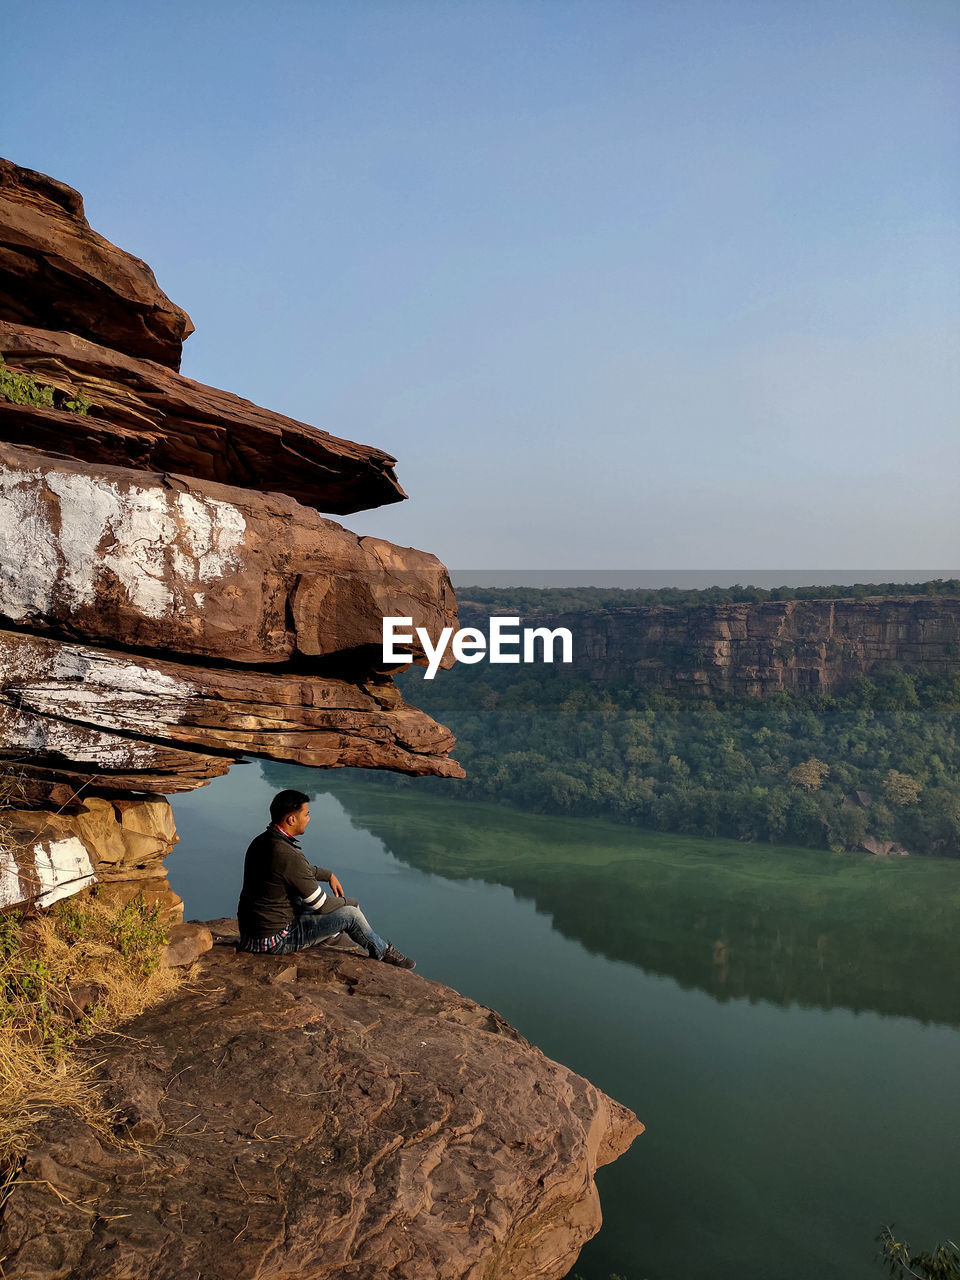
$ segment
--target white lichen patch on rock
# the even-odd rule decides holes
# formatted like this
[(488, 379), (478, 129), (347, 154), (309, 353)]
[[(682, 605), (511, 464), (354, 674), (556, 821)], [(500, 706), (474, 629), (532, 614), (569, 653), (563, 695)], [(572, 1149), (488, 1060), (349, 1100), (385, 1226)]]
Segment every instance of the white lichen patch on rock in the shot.
[(228, 503), (187, 493), (179, 493), (176, 498), (184, 541), (189, 549), (190, 555), (185, 557), (178, 546), (173, 546), (174, 567), (185, 580), (192, 575), (194, 562), (196, 566), (195, 575), (201, 582), (211, 582), (224, 575), (228, 568), (241, 566), (237, 553), (243, 541), (246, 523), (240, 511)]
[(38, 843), (33, 847), (34, 865), (42, 890), (41, 894), (36, 900), (38, 906), (45, 907), (62, 898), (66, 897), (95, 882), (95, 875), (89, 854), (80, 840), (76, 836), (48, 844)]
[[(97, 685), (96, 696), (102, 700), (106, 692), (110, 697), (138, 699), (143, 698), (165, 702), (168, 711), (171, 703), (185, 703), (195, 692), (193, 684), (153, 667), (142, 665), (134, 658), (67, 644), (60, 644), (49, 649), (49, 672), (52, 680), (73, 683), (89, 682)], [(93, 688), (87, 691), (93, 696)]]
[(120, 484), (102, 477), (71, 472), (10, 470), (0, 473), (0, 612), (17, 621), (51, 611), (59, 600), (70, 609), (94, 605), (102, 596), (104, 578), (111, 573), (126, 592), (130, 605), (143, 616), (157, 619), (177, 614), (199, 584), (207, 584), (242, 568), (240, 553), (247, 524), (241, 511), (227, 502), (196, 494), (168, 491), (157, 485)]
[(59, 499), (59, 532), (45, 531), (45, 541), (61, 559), (60, 572), (63, 591), (67, 598), (77, 605), (93, 605), (95, 598), (95, 584), (104, 532), (117, 522), (120, 512), (119, 496), (113, 486), (98, 485), (91, 476), (49, 473), (44, 477), (46, 485)]
[(19, 869), (12, 852), (6, 849), (0, 849), (0, 908), (4, 908), (14, 905), (23, 900)]
[(148, 769), (157, 760), (157, 750), (150, 744), (102, 732), (84, 725), (72, 724), (0, 705), (0, 741), (6, 750), (58, 757), (76, 764), (89, 764), (101, 769), (112, 769), (127, 771)]
[(57, 648), (51, 668), (49, 685), (31, 684), (29, 695), (32, 709), (54, 717), (67, 701), (69, 717), (93, 725), (166, 735), (169, 726), (179, 723), (196, 691), (192, 683), (141, 664), (125, 655), (111, 655), (64, 645)]
[(45, 907), (94, 883), (96, 878), (89, 853), (78, 837), (69, 837), (64, 839), (35, 842), (32, 847), (0, 850), (0, 909), (33, 900), (39, 906)]
[(31, 614), (42, 613), (48, 607), (61, 562), (49, 525), (46, 505), (42, 501), (37, 476), (15, 471), (0, 471), (0, 611), (16, 622)]
[[(0, 695), (19, 708), (55, 721), (64, 719), (92, 726), (165, 735), (170, 725), (179, 722), (197, 691), (193, 684), (128, 656), (34, 637), (0, 633)], [(44, 732), (39, 724), (32, 724), (28, 731), (35, 739)], [(61, 723), (60, 734), (68, 730), (70, 725)]]

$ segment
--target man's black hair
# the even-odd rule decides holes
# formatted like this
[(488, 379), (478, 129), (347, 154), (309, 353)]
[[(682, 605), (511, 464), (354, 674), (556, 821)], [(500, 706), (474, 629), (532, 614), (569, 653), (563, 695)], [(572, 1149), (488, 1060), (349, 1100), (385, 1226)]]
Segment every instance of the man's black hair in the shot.
[(270, 815), (272, 823), (280, 823), (289, 815), (300, 809), (304, 803), (309, 803), (309, 796), (297, 790), (287, 789), (275, 795), (270, 805)]

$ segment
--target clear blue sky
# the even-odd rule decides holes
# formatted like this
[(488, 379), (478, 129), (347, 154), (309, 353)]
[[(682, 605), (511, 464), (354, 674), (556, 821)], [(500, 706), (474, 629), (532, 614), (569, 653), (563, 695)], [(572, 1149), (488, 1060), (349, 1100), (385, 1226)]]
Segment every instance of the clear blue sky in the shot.
[(953, 0), (558, 0), (120, 3), (34, 2), (7, 16), (0, 82), (0, 153), (77, 186), (96, 229), (151, 263), (163, 288), (192, 314), (198, 331), (186, 344), (183, 371), (326, 429), (394, 452), (410, 502), (346, 520), (350, 527), (435, 551), (451, 566), (574, 568), (947, 567), (957, 563), (960, 432), (957, 80), (960, 8)]

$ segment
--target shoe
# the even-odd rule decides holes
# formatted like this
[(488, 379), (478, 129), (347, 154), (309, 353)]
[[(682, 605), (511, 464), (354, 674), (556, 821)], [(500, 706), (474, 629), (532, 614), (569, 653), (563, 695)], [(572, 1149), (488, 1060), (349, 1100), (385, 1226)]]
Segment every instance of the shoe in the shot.
[(392, 944), (388, 944), (387, 950), (381, 958), (381, 961), (403, 969), (411, 970), (416, 967), (416, 962), (398, 951)]

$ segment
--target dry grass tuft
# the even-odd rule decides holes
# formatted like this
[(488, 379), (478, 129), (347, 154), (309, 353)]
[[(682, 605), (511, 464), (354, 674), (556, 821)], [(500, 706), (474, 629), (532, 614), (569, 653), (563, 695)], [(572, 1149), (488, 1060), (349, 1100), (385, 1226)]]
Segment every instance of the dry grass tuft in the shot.
[(89, 1015), (88, 1030), (110, 1027), (135, 1016), (171, 992), (183, 981), (180, 971), (160, 967), (160, 953), (166, 940), (162, 906), (149, 907), (139, 898), (119, 909), (106, 906), (94, 895), (82, 900), (74, 898), (56, 904), (49, 912), (28, 923), (29, 945), (37, 945), (55, 981), (68, 988), (81, 983), (93, 983), (100, 991)]
[(62, 1054), (57, 1061), (51, 1061), (39, 1047), (14, 1034), (0, 1034), (0, 1171), (15, 1166), (28, 1147), (30, 1136), (36, 1126), (53, 1112), (66, 1108), (83, 1117), (92, 1127), (105, 1136), (111, 1134), (112, 1116), (92, 1084), (92, 1068), (75, 1060), (71, 1054)]
[(183, 980), (178, 971), (161, 968), (159, 961), (164, 938), (161, 906), (149, 907), (139, 898), (119, 909), (106, 906), (93, 896), (62, 901), (43, 914), (0, 914), (0, 1207), (9, 1192), (36, 1125), (54, 1111), (70, 1108), (104, 1136), (111, 1135), (114, 1118), (97, 1092), (92, 1065), (83, 1059), (82, 1042), (87, 1035), (112, 1029), (170, 993)]

